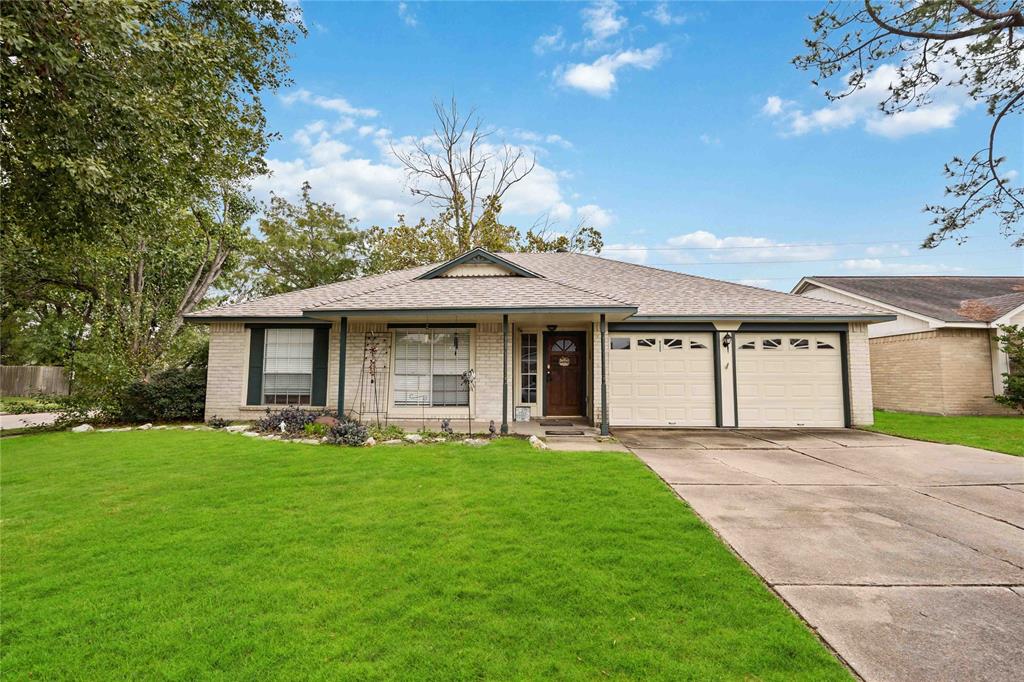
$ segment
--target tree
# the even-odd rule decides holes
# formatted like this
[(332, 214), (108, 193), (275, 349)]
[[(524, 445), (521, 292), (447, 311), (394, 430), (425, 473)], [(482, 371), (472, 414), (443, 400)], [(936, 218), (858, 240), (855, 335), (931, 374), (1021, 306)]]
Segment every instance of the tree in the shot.
[(268, 142), (260, 93), (285, 83), (287, 47), (303, 29), (289, 1), (277, 0), (136, 0), (132, 2), (104, 2), (93, 0), (49, 0), (6, 3), (0, 18), (0, 185), (4, 198), (0, 214), (4, 228), (15, 223), (29, 238), (83, 235), (98, 239), (113, 225), (135, 225), (184, 198), (214, 199), (221, 182), (240, 180), (267, 171), (262, 157)]
[(497, 214), (493, 207), (500, 204), (507, 191), (527, 177), (536, 166), (535, 158), (527, 159), (523, 150), (503, 143), (494, 144), (489, 141), (494, 131), (484, 129), (474, 110), (464, 117), (459, 111), (456, 100), (453, 96), (447, 108), (441, 101), (433, 103), (437, 121), (432, 138), (413, 141), (408, 148), (391, 147), (393, 153), (406, 169), (411, 193), (421, 200), (429, 202), (439, 210), (443, 219), (449, 220), (461, 253), (480, 245), (481, 222)]
[(1001, 325), (999, 329), (998, 341), (1001, 349), (1007, 354), (1009, 362), (1009, 371), (1002, 374), (1004, 387), (1004, 394), (993, 397), (997, 402), (1020, 412), (1024, 415), (1024, 328), (1017, 325)]
[[(252, 202), (241, 193), (224, 190), (219, 202), (187, 207), (168, 207), (143, 226), (111, 226), (104, 240), (70, 237), (59, 240), (36, 240), (17, 227), (3, 230), (0, 264), (4, 272), (3, 311), (5, 332), (13, 332), (24, 347), (39, 349), (47, 340), (55, 345), (48, 351), (74, 372), (76, 385), (107, 399), (134, 380), (147, 380), (154, 370), (183, 362), (203, 343), (201, 332), (193, 328), (183, 329), (184, 316), (198, 307), (217, 282), (235, 265), (246, 234), (245, 224), (253, 212)], [(13, 331), (7, 321), (19, 320), (26, 326)]]
[[(365, 231), (359, 246), (363, 274), (375, 274), (450, 260), (465, 252), (451, 217), (445, 213), (432, 220), (421, 219), (415, 226), (407, 224), (403, 216), (399, 216), (398, 224), (391, 227), (374, 226)], [(601, 232), (581, 222), (573, 233), (566, 235), (554, 231), (550, 224), (536, 225), (523, 235), (516, 227), (500, 222), (501, 203), (492, 199), (478, 221), (475, 244), (493, 252), (554, 251), (558, 250), (599, 253), (603, 245)]]
[(247, 265), (256, 278), (254, 289), (258, 295), (267, 295), (313, 287), (350, 278), (357, 274), (357, 263), (353, 257), (353, 251), (360, 235), (354, 228), (356, 221), (338, 212), (332, 204), (312, 201), (310, 184), (306, 181), (301, 187), (301, 203), (296, 205), (281, 197), (272, 196), (269, 208), (259, 222), (259, 228), (265, 239), (255, 241)]
[(1021, 35), (1024, 24), (1024, 11), (1019, 0), (892, 0), (885, 4), (865, 0), (856, 2), (834, 1), (811, 19), (815, 37), (804, 41), (809, 51), (793, 60), (799, 68), (816, 70), (822, 80), (847, 70), (841, 90), (825, 92), (830, 101), (842, 100), (865, 87), (868, 77), (883, 65), (896, 61), (896, 75), (879, 109), (890, 116), (929, 104), (937, 87), (960, 87), (975, 101), (984, 102), (992, 121), (983, 147), (968, 156), (956, 156), (944, 166), (949, 203), (925, 206), (932, 215), (932, 231), (922, 245), (929, 249), (948, 239), (964, 241), (964, 230), (987, 214), (998, 218), (1001, 232), (1018, 247), (1024, 246), (1024, 236), (1018, 227), (1024, 212), (1024, 187), (1014, 185), (1002, 168), (1006, 157), (998, 155), (999, 129), (1009, 119), (1020, 115), (1024, 104), (1024, 71)]

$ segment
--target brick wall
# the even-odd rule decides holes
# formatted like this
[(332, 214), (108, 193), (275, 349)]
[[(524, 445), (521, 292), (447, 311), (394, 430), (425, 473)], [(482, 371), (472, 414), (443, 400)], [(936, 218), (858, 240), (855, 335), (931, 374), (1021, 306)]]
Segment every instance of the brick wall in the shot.
[(231, 420), (249, 418), (242, 415), (239, 408), (245, 402), (244, 385), (247, 373), (248, 343), (248, 333), (243, 323), (214, 323), (210, 325), (209, 344), (209, 362), (207, 376), (207, 390), (205, 408), (206, 419), (216, 416)]
[(917, 333), (871, 339), (872, 385), (875, 395), (875, 404), (879, 409), (953, 415), (962, 414), (1013, 414), (1010, 410), (996, 404), (991, 398), (992, 392), (991, 346), (988, 329), (964, 329), (946, 328)]
[(868, 325), (864, 323), (851, 323), (848, 328), (847, 340), (851, 419), (853, 424), (858, 426), (871, 425), (873, 421), (873, 396), (871, 370), (871, 353), (868, 334)]

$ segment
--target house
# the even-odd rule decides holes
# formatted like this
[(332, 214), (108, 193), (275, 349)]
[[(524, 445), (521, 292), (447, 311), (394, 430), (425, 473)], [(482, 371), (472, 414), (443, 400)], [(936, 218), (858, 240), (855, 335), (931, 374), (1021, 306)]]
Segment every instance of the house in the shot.
[[(295, 405), (338, 407), (356, 419), (461, 419), (494, 420), (504, 432), (512, 421), (546, 417), (576, 417), (608, 430), (609, 426), (839, 426), (872, 423), (872, 404), (868, 349), (868, 324), (895, 319), (892, 315), (857, 304), (824, 301), (574, 253), (496, 253), (477, 248), (448, 262), (356, 279), (205, 310), (188, 316), (191, 322), (211, 325), (206, 415), (234, 419), (255, 418), (267, 408)], [(476, 377), (471, 384), (462, 379), (471, 369)]]
[(994, 402), (990, 397), (1003, 391), (1002, 374), (1010, 371), (1006, 353), (1000, 350), (997, 343), (998, 326), (1009, 324), (1024, 324), (1024, 277), (962, 277), (958, 276), (852, 277), (815, 276), (803, 278), (791, 292), (817, 300), (868, 306), (890, 312), (896, 319), (871, 326), (868, 331), (871, 352), (872, 388), (875, 406), (881, 409), (941, 414), (1013, 414), (1010, 410)]

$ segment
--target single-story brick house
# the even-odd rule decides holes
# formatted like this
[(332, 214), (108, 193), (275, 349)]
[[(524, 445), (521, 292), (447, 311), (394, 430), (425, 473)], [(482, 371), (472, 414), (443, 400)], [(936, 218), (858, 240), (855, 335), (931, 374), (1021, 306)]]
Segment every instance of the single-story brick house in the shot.
[(901, 277), (870, 276), (850, 277), (815, 276), (803, 278), (791, 292), (818, 300), (868, 306), (895, 314), (893, 321), (871, 325), (868, 331), (871, 352), (872, 388), (875, 406), (881, 409), (950, 415), (965, 414), (1014, 414), (1010, 410), (994, 402), (991, 396), (1004, 392), (1002, 374), (1010, 371), (1007, 355), (998, 347), (997, 334), (999, 325), (1024, 324), (1024, 277), (905, 276)]
[[(190, 321), (211, 325), (206, 415), (234, 419), (256, 418), (263, 410), (289, 404), (338, 407), (356, 419), (463, 419), (494, 420), (504, 431), (512, 421), (543, 417), (575, 417), (606, 429), (610, 426), (839, 426), (872, 423), (872, 405), (867, 325), (895, 317), (864, 306), (818, 300), (575, 253), (496, 253), (477, 248), (446, 263), (412, 268), (205, 310), (189, 315)], [(476, 378), (470, 385), (461, 377), (471, 369)]]

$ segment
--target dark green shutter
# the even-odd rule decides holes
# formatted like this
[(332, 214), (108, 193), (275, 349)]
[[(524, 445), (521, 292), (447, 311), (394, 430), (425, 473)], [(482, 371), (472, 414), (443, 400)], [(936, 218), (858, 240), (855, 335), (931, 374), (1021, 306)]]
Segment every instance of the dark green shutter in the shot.
[(249, 368), (247, 390), (247, 405), (262, 405), (262, 390), (263, 368), (265, 337), (265, 329), (261, 328), (250, 329)]
[(326, 406), (327, 388), (329, 328), (318, 328), (314, 330), (313, 355), (313, 368), (311, 404), (317, 406)]

